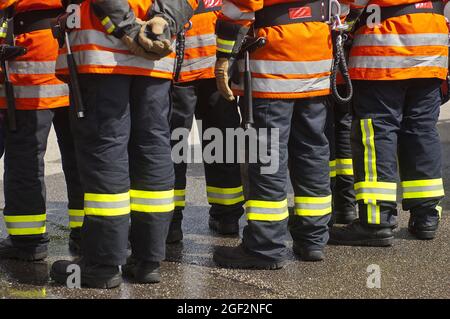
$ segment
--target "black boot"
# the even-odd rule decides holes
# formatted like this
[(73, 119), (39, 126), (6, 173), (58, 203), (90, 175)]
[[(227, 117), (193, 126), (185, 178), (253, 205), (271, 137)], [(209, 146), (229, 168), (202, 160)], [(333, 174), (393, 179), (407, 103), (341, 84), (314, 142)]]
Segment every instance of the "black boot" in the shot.
[(394, 239), (392, 228), (373, 228), (364, 226), (357, 220), (352, 223), (343, 227), (333, 227), (330, 231), (330, 238), (328, 244), (333, 245), (356, 246), (364, 246), (379, 247), (392, 246)]
[(349, 211), (334, 211), (333, 214), (333, 218), (334, 224), (349, 224), (353, 222), (357, 217), (356, 212), (353, 210)]
[(76, 256), (81, 256), (81, 229), (79, 228), (75, 228), (71, 230), (69, 237), (69, 251), (71, 255)]
[(125, 277), (132, 278), (136, 283), (145, 284), (158, 283), (161, 281), (160, 266), (160, 262), (148, 262), (138, 261), (132, 257), (127, 259), (127, 264), (122, 267), (122, 270)]
[(217, 248), (213, 255), (213, 259), (215, 263), (222, 267), (226, 268), (247, 269), (257, 269), (274, 270), (283, 268), (284, 264), (284, 261), (278, 261), (266, 259), (252, 254), (245, 249), (242, 244), (236, 247), (221, 247)]
[(122, 283), (122, 278), (119, 266), (102, 265), (98, 264), (88, 263), (84, 258), (80, 258), (74, 261), (60, 260), (53, 263), (50, 274), (51, 278), (58, 283), (62, 285), (67, 285), (67, 279), (72, 273), (67, 271), (69, 266), (75, 264), (80, 267), (81, 285), (90, 288), (109, 289), (117, 287)]
[(26, 261), (37, 261), (45, 259), (48, 255), (47, 244), (31, 245), (20, 244), (16, 244), (9, 236), (8, 238), (0, 240), (0, 259), (16, 259)]
[(418, 239), (423, 240), (430, 240), (435, 238), (438, 229), (439, 223), (439, 219), (437, 216), (433, 218), (429, 216), (416, 216), (411, 214), (408, 225), (408, 231)]
[(226, 221), (215, 218), (211, 216), (209, 218), (209, 228), (214, 231), (222, 235), (238, 235), (239, 233), (239, 222), (238, 220), (234, 221)]
[(172, 220), (172, 221), (170, 225), (168, 234), (166, 239), (166, 243), (169, 244), (175, 244), (180, 242), (183, 240), (182, 221), (180, 220)]
[(313, 262), (322, 261), (325, 257), (323, 250), (319, 249), (314, 249), (302, 247), (301, 245), (295, 242), (293, 242), (293, 250), (295, 254), (299, 256), (301, 260)]

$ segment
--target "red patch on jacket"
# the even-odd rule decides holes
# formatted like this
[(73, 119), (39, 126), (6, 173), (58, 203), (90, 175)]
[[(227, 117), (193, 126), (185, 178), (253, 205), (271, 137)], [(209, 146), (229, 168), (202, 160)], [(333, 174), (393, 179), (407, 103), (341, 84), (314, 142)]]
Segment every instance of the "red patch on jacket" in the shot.
[(426, 2), (416, 3), (415, 5), (416, 9), (433, 9), (433, 3), (430, 1)]
[(312, 16), (312, 10), (311, 8), (306, 6), (307, 7), (293, 8), (289, 9), (289, 15), (290, 19), (296, 20), (294, 19), (311, 18)]

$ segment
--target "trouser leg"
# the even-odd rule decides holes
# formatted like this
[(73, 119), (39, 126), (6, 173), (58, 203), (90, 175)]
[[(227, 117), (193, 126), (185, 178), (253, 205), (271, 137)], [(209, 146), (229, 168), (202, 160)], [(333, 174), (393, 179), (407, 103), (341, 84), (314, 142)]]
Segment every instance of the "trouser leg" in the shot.
[(131, 89), (131, 135), (129, 147), (131, 187), (131, 241), (133, 256), (141, 261), (154, 262), (161, 262), (165, 257), (165, 245), (170, 223), (173, 217), (174, 205), (174, 183), (175, 179), (173, 163), (171, 157), (170, 132), (170, 111), (171, 107), (170, 94), (171, 81), (147, 77), (134, 77)]
[(353, 111), (352, 136), (353, 163), (355, 175), (355, 190), (359, 208), (359, 213), (361, 224), (372, 227), (393, 227), (396, 223), (397, 166), (397, 135), (399, 131), (406, 91), (405, 81), (356, 81)]
[[(255, 139), (251, 139), (249, 146), (249, 155), (250, 161), (248, 166), (249, 184), (249, 197), (246, 204), (248, 225), (244, 228), (243, 239), (243, 244), (245, 248), (252, 252), (274, 260), (281, 260), (285, 258), (286, 250), (285, 242), (286, 238), (288, 217), (287, 188), (288, 144), (293, 108), (295, 100), (254, 99), (254, 119), (257, 132)], [(259, 148), (260, 153), (254, 149), (255, 145)], [(257, 161), (252, 161), (257, 153)]]
[(81, 184), (76, 157), (74, 141), (70, 125), (69, 108), (66, 107), (62, 108), (54, 109), (54, 116), (53, 123), (57, 138), (58, 145), (60, 150), (62, 161), (62, 166), (65, 177), (68, 199), (69, 225), (70, 229), (79, 232), (82, 226), (84, 218), (84, 193)]
[(308, 249), (322, 249), (328, 241), (328, 224), (331, 218), (332, 202), (330, 183), (330, 171), (329, 164), (330, 152), (328, 140), (325, 134), (325, 129), (327, 122), (328, 102), (326, 97), (297, 100), (293, 113), (289, 143), (289, 156), (291, 160), (291, 178), (295, 195), (295, 212), (294, 223), (289, 227), (294, 241), (301, 246)]
[(73, 108), (71, 108), (71, 123), (74, 136), (81, 181), (85, 193), (84, 198), (85, 217), (82, 232), (82, 246), (83, 256), (88, 262), (114, 266), (125, 264), (127, 255), (128, 236), (130, 209), (128, 150), (128, 144), (130, 132), (130, 109), (129, 102), (132, 77), (120, 75), (80, 75), (80, 81), (82, 92), (88, 111), (85, 119), (77, 119)]
[[(201, 126), (202, 136), (208, 138), (208, 132), (217, 135), (219, 132), (223, 139), (223, 143), (214, 139), (202, 141), (204, 156), (205, 175), (207, 187), (207, 195), (208, 201), (211, 206), (210, 213), (211, 216), (224, 222), (236, 222), (244, 213), (243, 206), (244, 202), (243, 189), (241, 178), (240, 166), (237, 159), (237, 150), (236, 143), (232, 145), (227, 144), (226, 133), (239, 127), (240, 123), (240, 117), (238, 111), (238, 107), (236, 102), (229, 102), (222, 98), (217, 90), (215, 79), (200, 81), (198, 92), (197, 118), (202, 119)], [(210, 155), (213, 148), (214, 154), (219, 155), (216, 159)]]
[(16, 110), (17, 132), (12, 132), (5, 128), (5, 158), (4, 187), (5, 203), (4, 214), (7, 231), (14, 243), (21, 246), (31, 246), (45, 244), (49, 241), (46, 229), (46, 188), (44, 178), (44, 157), (47, 146), (47, 141), (54, 113), (50, 110), (32, 110), (28, 111)]
[(197, 87), (196, 83), (176, 84), (172, 86), (172, 113), (170, 123), (170, 127), (172, 136), (171, 143), (177, 156), (174, 166), (175, 176), (175, 209), (173, 219), (175, 222), (183, 219), (183, 210), (186, 204), (186, 189), (187, 179), (186, 175), (187, 171), (188, 155), (188, 138), (192, 125), (198, 98), (197, 97)]
[(427, 223), (435, 224), (439, 218), (440, 210), (439, 203), (444, 195), (443, 183), (442, 179), (441, 146), (439, 135), (436, 125), (439, 117), (441, 103), (440, 90), (441, 81), (436, 79), (410, 81), (408, 89), (401, 130), (399, 134), (399, 163), (403, 194), (403, 208), (410, 211), (412, 215), (420, 217)]

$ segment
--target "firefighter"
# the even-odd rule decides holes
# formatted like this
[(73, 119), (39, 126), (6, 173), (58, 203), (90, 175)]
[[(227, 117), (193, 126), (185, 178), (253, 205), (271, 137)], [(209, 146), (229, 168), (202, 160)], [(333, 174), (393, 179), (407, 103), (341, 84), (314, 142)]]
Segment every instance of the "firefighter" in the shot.
[[(194, 114), (198, 120), (202, 121), (200, 136), (209, 128), (219, 128), (224, 136), (226, 128), (238, 128), (240, 123), (240, 118), (236, 101), (231, 102), (224, 99), (217, 90), (214, 78), (214, 67), (216, 59), (216, 47), (215, 24), (220, 7), (220, 2), (202, 0), (191, 21), (192, 28), (186, 32), (184, 40), (185, 51), (184, 60), (180, 70), (179, 77), (173, 87), (173, 108), (171, 122), (171, 131), (181, 128), (188, 130), (192, 127)], [(238, 234), (239, 228), (239, 220), (243, 213), (243, 188), (240, 176), (240, 167), (238, 163), (214, 163), (204, 162), (208, 201), (211, 206), (210, 210), (209, 227), (220, 234), (229, 235)], [(175, 164), (175, 211), (167, 240), (168, 244), (179, 242), (183, 237), (181, 225), (183, 216), (182, 212), (185, 206), (186, 171), (187, 167), (186, 160), (181, 163)], [(203, 142), (203, 148), (207, 147), (208, 142)], [(224, 157), (226, 153), (225, 147), (223, 151)], [(176, 139), (172, 143), (178, 143)], [(183, 42), (182, 37), (179, 42)]]
[[(347, 1), (354, 10), (363, 10), (355, 35), (350, 55), (350, 73), (355, 85), (352, 132), (352, 144), (355, 175), (355, 188), (359, 209), (359, 220), (345, 227), (333, 229), (330, 243), (339, 245), (392, 246), (394, 237), (392, 229), (396, 226), (397, 206), (397, 178), (398, 172), (401, 180), (403, 210), (410, 212), (408, 231), (419, 239), (433, 239), (438, 228), (441, 210), (439, 203), (444, 195), (442, 176), (441, 147), (436, 126), (441, 104), (441, 92), (440, 87), (448, 72), (448, 31), (443, 13), (444, 2), (439, 0), (426, 2), (398, 0)], [(381, 21), (379, 25), (372, 25), (369, 13), (364, 8), (369, 5), (381, 6)]]
[[(188, 0), (164, 1), (137, 0), (119, 1), (89, 0), (80, 4), (81, 28), (72, 30), (69, 35), (71, 50), (77, 60), (82, 93), (87, 110), (85, 118), (77, 120), (75, 112), (71, 112), (81, 177), (85, 193), (85, 220), (82, 236), (83, 258), (75, 261), (81, 268), (81, 284), (88, 287), (112, 288), (122, 284), (120, 266), (126, 263), (129, 227), (129, 220), (131, 216), (131, 250), (136, 263), (127, 266), (127, 273), (140, 283), (154, 283), (160, 281), (160, 263), (165, 257), (165, 242), (174, 208), (174, 172), (171, 156), (169, 119), (170, 115), (170, 91), (174, 62), (172, 51), (172, 37), (183, 29), (197, 7), (197, 1)], [(64, 285), (68, 276), (67, 269), (72, 261), (57, 261), (52, 265), (51, 278)], [(67, 49), (60, 56), (57, 65), (58, 72), (67, 73), (66, 57)]]
[[(28, 49), (27, 53), (8, 63), (7, 72), (14, 87), (16, 111), (15, 131), (9, 122), (4, 128), (5, 142), (5, 168), (4, 191), (5, 200), (4, 217), (9, 237), (0, 241), (0, 258), (15, 258), (32, 261), (46, 258), (49, 239), (46, 229), (46, 195), (44, 177), (44, 157), (47, 146), (47, 141), (52, 124), (56, 133), (62, 159), (62, 164), (67, 186), (70, 223), (70, 248), (72, 252), (79, 253), (80, 231), (83, 221), (83, 193), (78, 172), (73, 139), (69, 123), (69, 87), (55, 77), (55, 63), (58, 53), (58, 45), (50, 29), (50, 20), (62, 12), (62, 5), (60, 0), (39, 1), (35, 0), (15, 0), (0, 3), (0, 9), (14, 10), (13, 27), (9, 26), (7, 33), (14, 37), (14, 45)], [(0, 92), (0, 108), (6, 108), (5, 90), (2, 85)]]
[[(229, 100), (235, 99), (228, 83), (228, 71), (230, 58), (239, 47), (239, 35), (255, 21), (253, 26), (255, 35), (266, 38), (267, 44), (250, 54), (250, 65), (253, 76), (253, 115), (256, 129), (268, 128), (266, 136), (260, 129), (255, 143), (268, 146), (268, 157), (275, 157), (279, 164), (272, 172), (264, 170), (267, 166), (266, 156), (259, 155), (257, 163), (249, 163), (248, 168), (250, 190), (246, 208), (248, 224), (245, 228), (242, 243), (237, 247), (222, 247), (217, 249), (214, 255), (215, 262), (224, 267), (275, 269), (281, 268), (286, 258), (286, 234), (288, 214), (287, 191), (287, 165), (290, 157), (290, 173), (295, 195), (295, 215), (290, 228), (293, 239), (294, 252), (306, 261), (319, 261), (324, 258), (323, 249), (328, 240), (328, 224), (332, 207), (329, 161), (330, 157), (329, 144), (324, 132), (328, 113), (328, 97), (330, 93), (330, 74), (333, 48), (328, 17), (322, 15), (322, 2), (302, 1), (259, 0), (253, 1), (231, 0), (224, 2), (217, 28), (218, 40), (216, 75), (219, 91)], [(242, 96), (242, 87), (238, 86), (234, 92)]]

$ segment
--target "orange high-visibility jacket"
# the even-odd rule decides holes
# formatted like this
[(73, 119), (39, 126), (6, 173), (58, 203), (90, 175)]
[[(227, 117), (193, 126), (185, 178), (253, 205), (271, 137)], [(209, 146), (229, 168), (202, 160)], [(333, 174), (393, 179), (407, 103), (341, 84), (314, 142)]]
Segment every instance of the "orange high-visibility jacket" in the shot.
[[(19, 57), (14, 61), (10, 61), (8, 67), (10, 78), (14, 86), (16, 101), (16, 108), (20, 110), (26, 110), (47, 109), (61, 107), (69, 105), (69, 90), (67, 85), (63, 83), (55, 77), (55, 64), (58, 54), (58, 43), (53, 37), (50, 29), (35, 31), (19, 35), (15, 37), (15, 45), (25, 47), (29, 50), (24, 56)], [(48, 0), (44, 1), (36, 0), (11, 0), (0, 3), (0, 9), (4, 9), (14, 4), (16, 14), (29, 11), (55, 9), (62, 8), (61, 0)], [(0, 108), (6, 108), (5, 93), (3, 87), (0, 84)]]
[[(330, 95), (330, 72), (333, 58), (331, 32), (330, 26), (322, 22), (305, 22), (278, 26), (266, 27), (256, 30), (256, 35), (268, 38), (266, 46), (253, 52), (250, 57), (250, 66), (253, 77), (252, 83), (253, 89), (253, 96), (259, 98), (303, 98)], [(224, 0), (222, 12), (219, 19), (243, 25), (250, 25), (255, 16), (254, 12), (266, 7), (282, 3), (297, 2), (296, 0)], [(234, 91), (239, 95), (244, 94), (241, 86)], [(220, 36), (217, 43), (220, 51)], [(306, 4), (311, 1), (302, 2)]]
[[(354, 42), (350, 55), (350, 73), (352, 80), (400, 80), (416, 78), (434, 78), (445, 79), (448, 72), (448, 30), (444, 16), (430, 13), (418, 13), (391, 18), (381, 22), (380, 26), (374, 28), (364, 25), (356, 31)], [(352, 7), (359, 8), (369, 5), (377, 5), (385, 7), (417, 3), (422, 6), (423, 0), (342, 0)], [(424, 2), (423, 5), (431, 6), (432, 2)]]
[[(79, 73), (116, 74), (150, 76), (155, 78), (172, 79), (175, 59), (175, 54), (170, 55), (157, 61), (152, 61), (133, 55), (122, 42), (122, 41), (107, 33), (99, 18), (94, 13), (91, 7), (92, 0), (86, 0), (81, 5), (81, 28), (72, 30), (69, 35), (72, 49), (78, 68)], [(147, 14), (153, 3), (153, 0), (128, 0), (129, 5), (134, 12), (137, 18), (144, 20), (148, 20)], [(57, 73), (68, 74), (68, 70), (66, 60), (67, 49), (65, 47), (60, 53), (57, 63)], [(188, 0), (189, 4), (195, 9), (199, 0)]]
[[(216, 44), (215, 27), (218, 14), (218, 11), (194, 14), (191, 20), (192, 28), (186, 32), (186, 36), (184, 60), (178, 82), (188, 82), (197, 80), (214, 78), (214, 67), (216, 60)], [(222, 0), (199, 0), (204, 2), (205, 8), (213, 7), (217, 7), (222, 4)]]

